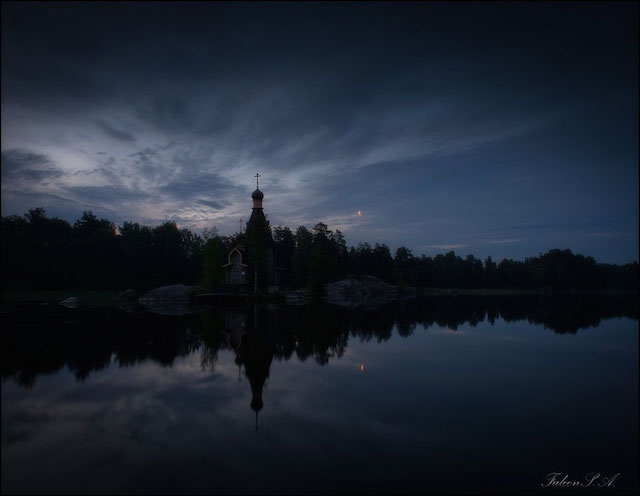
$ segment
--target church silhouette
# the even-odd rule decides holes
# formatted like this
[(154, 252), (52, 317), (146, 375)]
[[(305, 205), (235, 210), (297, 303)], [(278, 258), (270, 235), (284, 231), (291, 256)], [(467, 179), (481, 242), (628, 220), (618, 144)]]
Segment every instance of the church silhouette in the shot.
[(259, 174), (256, 174), (256, 189), (252, 194), (252, 211), (244, 233), (242, 231), (237, 235), (235, 244), (229, 251), (227, 255), (227, 263), (223, 265), (226, 285), (254, 294), (260, 292), (273, 292), (278, 289), (280, 282), (280, 271), (276, 266), (277, 255), (268, 221), (264, 213), (263, 206), (264, 194), (259, 187)]

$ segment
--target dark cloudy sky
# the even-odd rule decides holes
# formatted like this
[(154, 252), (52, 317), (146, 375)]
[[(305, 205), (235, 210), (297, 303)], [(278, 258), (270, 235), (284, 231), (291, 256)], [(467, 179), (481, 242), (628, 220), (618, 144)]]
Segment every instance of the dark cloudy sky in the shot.
[(345, 232), (348, 244), (386, 242), (393, 250), (402, 243), (417, 253), (432, 255), (452, 249), (457, 253), (522, 259), (556, 247), (591, 255), (601, 262), (625, 263), (638, 258), (638, 3), (522, 3), (215, 3), (32, 3), (2, 2), (2, 215), (23, 214), (30, 208), (44, 205), (49, 215), (74, 221), (88, 209), (121, 225), (126, 219), (152, 225), (168, 219), (195, 230), (216, 225), (223, 235), (237, 231), (239, 218), (248, 219), (256, 172), (261, 173), (265, 211), (273, 225), (311, 226), (320, 221)]

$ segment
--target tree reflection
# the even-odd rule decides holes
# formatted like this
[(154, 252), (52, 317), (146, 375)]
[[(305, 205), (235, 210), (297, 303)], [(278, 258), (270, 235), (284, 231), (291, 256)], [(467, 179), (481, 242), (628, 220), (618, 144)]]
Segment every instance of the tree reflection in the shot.
[(236, 362), (248, 378), (252, 393), (251, 407), (257, 412), (263, 407), (262, 393), (273, 359), (288, 361), (295, 355), (300, 362), (311, 358), (320, 365), (326, 365), (331, 358), (340, 358), (345, 352), (350, 338), (383, 342), (391, 337), (395, 328), (399, 336), (409, 337), (418, 325), (427, 328), (437, 325), (455, 330), (463, 324), (473, 326), (486, 320), (493, 325), (499, 317), (508, 322), (526, 320), (534, 325), (541, 325), (560, 334), (575, 334), (578, 330), (598, 326), (602, 319), (617, 317), (639, 318), (637, 295), (582, 295), (440, 296), (393, 302), (371, 311), (360, 311), (317, 302), (301, 307), (213, 309), (182, 316), (161, 316), (146, 312), (128, 313), (112, 308), (93, 309), (79, 308), (74, 310), (55, 305), (22, 304), (4, 307), (2, 341), (2, 379), (11, 378), (22, 386), (33, 387), (38, 375), (51, 374), (66, 366), (82, 382), (92, 373), (116, 363), (122, 368), (150, 361), (170, 368), (176, 359), (200, 350), (202, 369), (214, 371), (220, 348), (229, 350), (236, 354)]

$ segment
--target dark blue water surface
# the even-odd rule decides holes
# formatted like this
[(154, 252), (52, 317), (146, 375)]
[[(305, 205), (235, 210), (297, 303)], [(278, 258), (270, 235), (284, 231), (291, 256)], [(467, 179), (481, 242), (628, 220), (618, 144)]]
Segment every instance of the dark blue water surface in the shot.
[[(2, 492), (207, 492), (387, 492), (504, 492), (600, 494), (638, 490), (638, 308), (634, 298), (559, 296), (470, 297), (458, 295), (398, 302), (366, 312), (325, 305), (271, 308), (209, 309), (178, 317), (109, 308), (69, 309), (54, 305), (3, 306), (2, 355)], [(584, 482), (589, 473), (600, 473), (589, 487), (544, 487), (553, 471), (570, 481)]]

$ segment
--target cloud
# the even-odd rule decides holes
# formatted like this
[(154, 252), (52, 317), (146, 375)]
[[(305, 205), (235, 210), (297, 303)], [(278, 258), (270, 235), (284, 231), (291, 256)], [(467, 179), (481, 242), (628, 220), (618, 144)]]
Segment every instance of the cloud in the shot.
[(246, 192), (247, 190), (240, 186), (234, 184), (217, 173), (205, 172), (198, 172), (194, 173), (185, 173), (180, 175), (173, 181), (165, 184), (157, 188), (157, 191), (177, 200), (190, 200), (205, 195), (217, 198), (225, 198), (232, 194), (240, 192)]
[(197, 203), (204, 205), (211, 208), (219, 210), (224, 208), (225, 204), (224, 203), (208, 200), (199, 199), (198, 201), (197, 199)]
[[(528, 7), (524, 29), (505, 9), (465, 9), (429, 4), (393, 9), (382, 4), (363, 10), (341, 5), (281, 6), (206, 4), (188, 6), (128, 4), (73, 6), (20, 5), (14, 2), (2, 7), (2, 141), (5, 148), (40, 155), (2, 172), (3, 186), (35, 194), (41, 191), (109, 206), (117, 215), (135, 219), (180, 218), (185, 227), (196, 228), (215, 223), (222, 232), (234, 232), (237, 219), (250, 214), (254, 173), (261, 172), (266, 212), (273, 224), (312, 226), (321, 220), (345, 231), (349, 241), (396, 242), (415, 248), (464, 245), (479, 250), (521, 254), (533, 246), (514, 240), (526, 237), (531, 243), (563, 242), (571, 236), (585, 247), (605, 244), (588, 232), (637, 231), (637, 218), (625, 212), (637, 204), (637, 159), (636, 72), (632, 63), (638, 26), (621, 14), (627, 7), (611, 7), (609, 18), (559, 9), (551, 24), (544, 7)], [(58, 29), (62, 25), (74, 25), (73, 32)], [(545, 41), (539, 38), (539, 26), (545, 27)], [(360, 218), (350, 216), (359, 209), (367, 213)], [(566, 19), (573, 18), (567, 37)], [(428, 245), (454, 239), (457, 243)]]
[(116, 140), (131, 143), (136, 143), (136, 138), (131, 134), (121, 130), (115, 128), (105, 121), (98, 118), (95, 122), (104, 132), (108, 136)]
[(0, 197), (2, 208), (2, 214), (6, 215), (8, 211), (12, 214), (22, 215), (31, 209), (37, 206), (44, 207), (49, 217), (57, 217), (72, 223), (80, 217), (82, 211), (86, 209), (85, 204), (77, 202), (66, 197), (66, 193), (58, 194), (50, 194), (50, 193), (8, 188), (3, 183), (2, 194)]
[(130, 154), (126, 158), (125, 160), (132, 159), (138, 175), (143, 176), (152, 182), (163, 175), (165, 167), (167, 161), (162, 153), (164, 147), (146, 147), (146, 148)]
[(608, 224), (607, 222), (596, 220), (578, 220), (572, 222), (568, 221), (562, 222), (557, 222), (553, 221), (542, 223), (527, 223), (503, 226), (501, 226), (485, 230), (483, 232), (514, 231), (551, 230), (582, 229), (592, 227), (599, 227)]
[(427, 245), (427, 247), (432, 248), (434, 248), (444, 250), (451, 250), (461, 248), (466, 246), (468, 245), (462, 244), (436, 244), (434, 245)]
[(112, 186), (73, 186), (67, 188), (67, 191), (77, 198), (79, 201), (87, 203), (102, 203), (110, 205), (116, 205), (124, 201), (133, 201), (146, 200), (151, 197), (147, 194), (139, 191), (129, 190)]
[(171, 96), (160, 95), (143, 101), (136, 107), (135, 113), (138, 118), (147, 123), (162, 131), (174, 134), (179, 134), (184, 131), (192, 129), (197, 121), (197, 116), (192, 113), (187, 101)]
[(495, 239), (485, 240), (484, 243), (489, 244), (507, 244), (518, 243), (526, 240), (524, 239), (526, 238), (507, 238), (503, 239)]
[(54, 179), (64, 176), (64, 172), (54, 164), (47, 155), (20, 149), (11, 149), (9, 150), (3, 150), (1, 154), (2, 172), (3, 183), (5, 181), (23, 183), (40, 183), (48, 179)]

